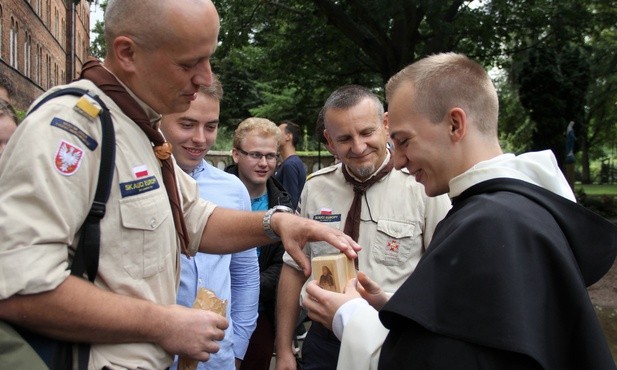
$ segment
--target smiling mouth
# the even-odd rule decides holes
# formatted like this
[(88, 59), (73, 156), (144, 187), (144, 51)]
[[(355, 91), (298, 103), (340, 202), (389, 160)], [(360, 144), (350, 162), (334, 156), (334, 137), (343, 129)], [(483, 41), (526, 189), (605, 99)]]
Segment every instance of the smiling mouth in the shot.
[(186, 147), (182, 147), (191, 154), (196, 155), (198, 155), (206, 151), (204, 150), (206, 149), (199, 149)]

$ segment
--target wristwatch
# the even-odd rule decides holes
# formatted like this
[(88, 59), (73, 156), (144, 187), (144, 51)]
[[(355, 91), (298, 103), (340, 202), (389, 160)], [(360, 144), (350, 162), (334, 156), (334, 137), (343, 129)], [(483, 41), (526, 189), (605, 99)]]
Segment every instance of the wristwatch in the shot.
[(262, 221), (263, 228), (266, 235), (271, 239), (275, 241), (280, 241), (280, 237), (274, 231), (271, 227), (271, 218), (273, 214), (277, 212), (294, 213), (292, 209), (286, 206), (281, 205), (277, 205), (269, 209), (265, 214)]

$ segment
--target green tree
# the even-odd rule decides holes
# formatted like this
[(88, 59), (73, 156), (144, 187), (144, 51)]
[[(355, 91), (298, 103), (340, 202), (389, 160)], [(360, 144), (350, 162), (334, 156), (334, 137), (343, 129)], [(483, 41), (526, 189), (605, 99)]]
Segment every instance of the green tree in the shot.
[(585, 96), (589, 83), (589, 65), (583, 52), (576, 48), (569, 48), (560, 50), (546, 47), (537, 47), (530, 51), (528, 56), (523, 65), (518, 81), (520, 85), (519, 94), (522, 104), (528, 111), (530, 117), (535, 123), (530, 150), (551, 149), (557, 158), (558, 163), (562, 164), (565, 158), (565, 134), (568, 123), (573, 120), (578, 126), (583, 125)]
[[(104, 58), (106, 50), (104, 35), (104, 21), (97, 21), (93, 27), (92, 32), (95, 36), (91, 41), (90, 46), (90, 54), (100, 59)], [(107, 4), (107, 0), (103, 0), (98, 6), (104, 11), (105, 11)]]
[[(522, 67), (530, 68), (534, 56), (541, 57), (541, 49), (560, 64), (553, 75), (560, 84), (561, 105), (576, 112), (582, 157), (589, 146), (609, 140), (607, 120), (614, 115), (610, 99), (615, 73), (608, 60), (601, 57), (608, 49), (615, 50), (615, 8), (611, 0), (353, 0), (214, 0), (221, 17), (220, 45), (213, 59), (213, 68), (224, 84), (226, 93), (222, 104), (221, 123), (231, 128), (241, 120), (252, 115), (261, 115), (272, 120), (293, 119), (313, 133), (317, 113), (329, 93), (339, 86), (353, 83), (365, 85), (382, 96), (384, 83), (394, 73), (406, 65), (428, 54), (445, 51), (463, 52), (486, 66), (500, 71), (498, 86), (503, 114), (500, 123), (507, 146), (516, 150), (551, 147), (562, 158), (561, 143), (543, 142), (548, 137), (563, 139), (564, 122), (541, 120), (524, 107), (541, 106), (547, 94), (529, 94), (521, 87)], [(583, 81), (586, 75), (590, 83), (585, 90)], [(101, 38), (98, 50), (104, 50), (104, 42)], [(525, 81), (527, 88), (535, 81)], [(574, 89), (567, 95), (568, 85)]]

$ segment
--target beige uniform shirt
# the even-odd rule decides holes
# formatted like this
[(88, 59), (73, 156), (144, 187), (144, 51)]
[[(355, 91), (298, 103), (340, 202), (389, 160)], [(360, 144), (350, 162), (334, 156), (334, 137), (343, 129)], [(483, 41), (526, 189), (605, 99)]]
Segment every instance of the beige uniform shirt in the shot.
[[(30, 115), (21, 123), (0, 160), (0, 290), (0, 300), (16, 294), (31, 294), (54, 289), (69, 276), (67, 246), (77, 246), (80, 228), (94, 199), (100, 161), (101, 127), (99, 117), (91, 118), (74, 110), (77, 98), (73, 96), (63, 96), (51, 100)], [(162, 179), (160, 164), (153, 152), (152, 145), (140, 128), (119, 110), (116, 104), (90, 82), (82, 80), (70, 85), (96, 91), (110, 109), (116, 136), (116, 155), (111, 192), (101, 224), (101, 242), (99, 266), (95, 284), (106, 290), (167, 305), (175, 303), (179, 266), (179, 246), (167, 195)], [(112, 369), (136, 368), (161, 369), (168, 367), (172, 359), (162, 348), (151, 343), (131, 343), (91, 346), (90, 369), (99, 369), (106, 366)], [(193, 253), (197, 250), (205, 224), (215, 205), (200, 199), (196, 183), (176, 165), (176, 174)], [(160, 117), (153, 110), (143, 105), (148, 115), (155, 121)]]
[[(405, 171), (393, 170), (389, 174), (369, 188), (362, 200), (361, 220), (358, 243), (362, 248), (358, 255), (358, 268), (379, 284), (387, 292), (392, 293), (402, 284), (415, 268), (422, 254), (432, 237), (436, 224), (443, 219), (450, 207), (450, 201), (446, 195), (432, 198), (426, 196), (423, 186)], [(318, 221), (343, 231), (347, 214), (353, 200), (354, 194), (351, 184), (347, 183), (342, 172), (341, 163), (316, 172), (309, 177), (303, 189), (299, 205), (300, 215)], [(337, 249), (324, 242), (309, 242), (304, 251), (310, 258), (321, 255), (339, 253)], [(286, 252), (283, 261), (294, 267), (299, 268)]]

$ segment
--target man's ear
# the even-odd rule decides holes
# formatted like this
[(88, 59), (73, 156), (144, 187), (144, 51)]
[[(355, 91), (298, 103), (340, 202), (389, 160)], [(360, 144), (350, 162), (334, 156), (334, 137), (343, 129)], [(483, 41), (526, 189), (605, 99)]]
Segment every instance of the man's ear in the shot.
[(389, 125), (388, 116), (388, 112), (384, 112), (383, 125), (388, 137), (389, 137)]
[(448, 114), (448, 120), (451, 140), (457, 142), (461, 140), (466, 134), (468, 124), (465, 111), (462, 109), (457, 107), (451, 109)]
[(326, 129), (324, 129), (323, 132), (323, 134), (327, 141), (327, 145), (330, 152), (332, 153), (336, 153), (335, 147), (334, 147), (332, 143), (332, 139), (328, 133)]
[(135, 44), (133, 40), (128, 37), (124, 36), (118, 36), (114, 41), (112, 46), (115, 52), (115, 58), (122, 69), (128, 72), (135, 72), (135, 54), (137, 45)]
[(238, 164), (238, 159), (239, 155), (237, 150), (236, 148), (232, 148), (232, 159), (234, 163), (234, 164)]

